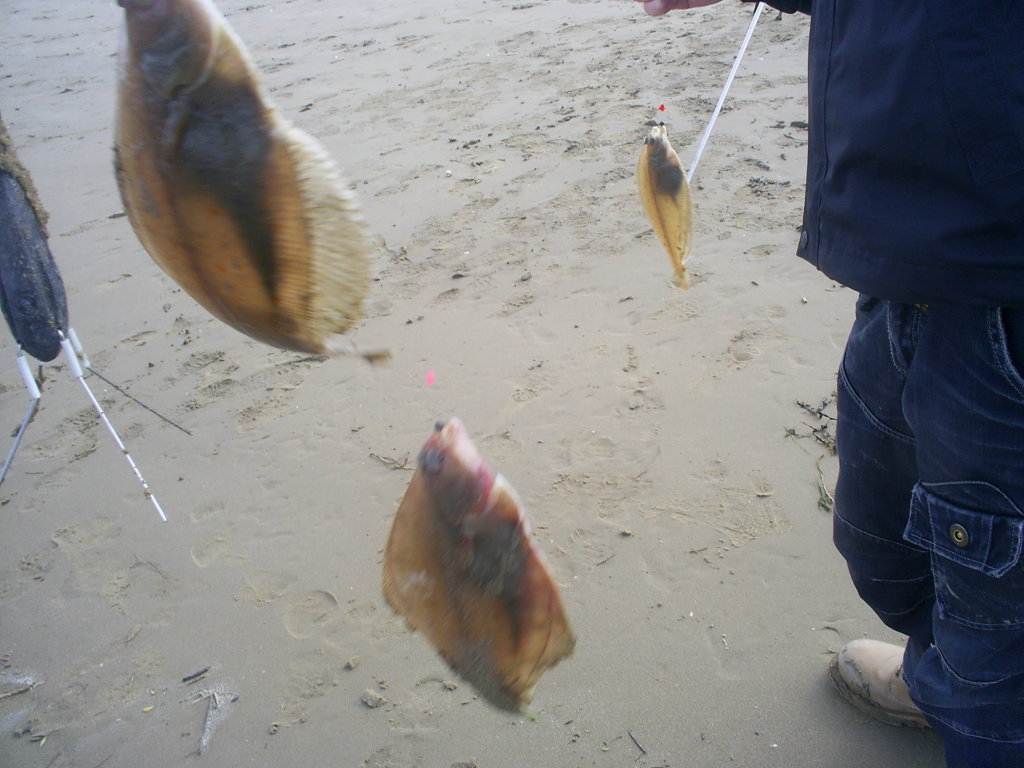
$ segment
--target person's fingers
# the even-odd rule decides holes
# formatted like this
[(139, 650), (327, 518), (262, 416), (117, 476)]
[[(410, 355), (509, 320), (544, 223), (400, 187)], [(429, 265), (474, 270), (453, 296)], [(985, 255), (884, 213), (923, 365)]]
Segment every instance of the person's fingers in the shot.
[(672, 10), (679, 9), (687, 9), (700, 7), (710, 5), (720, 0), (635, 0), (643, 4), (645, 12), (649, 15), (655, 16), (662, 15)]
[(666, 13), (674, 7), (672, 0), (636, 0), (636, 2), (641, 2), (645, 12), (649, 15), (656, 16), (661, 15)]

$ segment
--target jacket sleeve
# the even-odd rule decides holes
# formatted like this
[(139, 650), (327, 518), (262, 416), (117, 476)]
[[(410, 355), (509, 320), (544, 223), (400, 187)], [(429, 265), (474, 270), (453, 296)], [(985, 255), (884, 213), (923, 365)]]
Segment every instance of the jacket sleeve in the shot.
[[(766, 4), (780, 11), (788, 13), (801, 12), (808, 14), (811, 13), (812, 0), (767, 0)], [(755, 2), (758, 0), (742, 0), (742, 2)]]

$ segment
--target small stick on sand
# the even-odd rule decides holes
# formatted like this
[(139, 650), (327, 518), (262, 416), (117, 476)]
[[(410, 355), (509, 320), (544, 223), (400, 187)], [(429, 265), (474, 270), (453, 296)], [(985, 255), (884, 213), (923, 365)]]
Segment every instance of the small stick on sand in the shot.
[(400, 461), (396, 459), (379, 455), (371, 452), (370, 456), (378, 460), (390, 469), (397, 470), (405, 470), (414, 471), (415, 467), (408, 464), (408, 455)]
[(182, 678), (182, 683), (188, 684), (192, 684), (196, 682), (206, 675), (211, 670), (210, 666), (206, 666), (200, 670)]
[(643, 754), (647, 754), (647, 750), (642, 746), (630, 730), (627, 730), (627, 733), (632, 741)]

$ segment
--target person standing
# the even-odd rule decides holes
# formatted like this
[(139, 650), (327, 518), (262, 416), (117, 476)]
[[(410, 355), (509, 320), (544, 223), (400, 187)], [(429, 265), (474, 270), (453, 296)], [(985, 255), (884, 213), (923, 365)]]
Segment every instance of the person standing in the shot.
[[(888, 627), (907, 635), (906, 648), (871, 640), (855, 640), (842, 648), (828, 668), (838, 690), (850, 702), (888, 724), (934, 728), (942, 738), (948, 768), (1008, 768), (1024, 766), (1024, 87), (1024, 2), (925, 0), (883, 3), (860, 0), (770, 0), (778, 11), (811, 13), (809, 48), (809, 139), (805, 207), (797, 254), (860, 295), (838, 378), (837, 450), (839, 465), (834, 514), (834, 539), (859, 594)], [(709, 5), (720, 0), (638, 0), (650, 15)]]

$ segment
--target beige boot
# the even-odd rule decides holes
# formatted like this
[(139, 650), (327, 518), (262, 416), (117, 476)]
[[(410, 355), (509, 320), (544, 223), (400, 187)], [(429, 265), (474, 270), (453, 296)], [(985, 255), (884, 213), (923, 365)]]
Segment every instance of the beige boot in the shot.
[(832, 660), (829, 665), (829, 675), (843, 698), (875, 719), (891, 725), (921, 728), (929, 727), (925, 717), (911, 699), (907, 686), (902, 677), (902, 664), (904, 649), (896, 645), (868, 639), (857, 639), (845, 645)]

